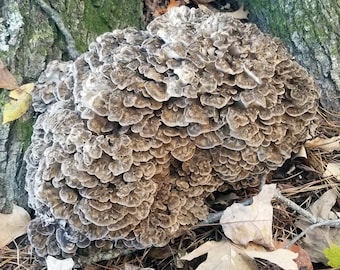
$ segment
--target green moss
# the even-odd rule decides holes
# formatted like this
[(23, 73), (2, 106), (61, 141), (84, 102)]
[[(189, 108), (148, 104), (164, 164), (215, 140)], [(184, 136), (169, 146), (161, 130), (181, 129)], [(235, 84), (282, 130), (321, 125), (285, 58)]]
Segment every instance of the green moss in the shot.
[(118, 28), (124, 28), (130, 26), (141, 27), (141, 0), (117, 0), (109, 1), (105, 0), (100, 4), (95, 4), (94, 6), (93, 0), (85, 0), (85, 23), (86, 27), (90, 32), (100, 34)]
[[(84, 16), (85, 28), (89, 33), (88, 37), (92, 37), (93, 41), (95, 37), (103, 33), (111, 31), (114, 29), (120, 29), (125, 28), (131, 26), (141, 28), (142, 8), (142, 1), (138, 0), (113, 0), (109, 1), (107, 0), (97, 1), (89, 0), (85, 0), (85, 7)], [(77, 45), (81, 51), (85, 51), (87, 48), (86, 40), (80, 38), (76, 41)]]
[(111, 26), (112, 22), (109, 21), (112, 19), (112, 10), (115, 9), (106, 3), (103, 7), (96, 7), (92, 5), (91, 1), (85, 1), (85, 14), (84, 12), (85, 25), (89, 32), (101, 34), (102, 33), (110, 31)]
[(30, 47), (35, 48), (37, 48), (39, 44), (39, 52), (44, 55), (46, 55), (50, 48), (49, 47), (41, 46), (41, 44), (44, 44), (47, 40), (50, 44), (54, 39), (54, 35), (53, 28), (49, 25), (48, 21), (44, 21), (46, 22), (42, 22), (38, 28), (34, 28), (30, 29), (29, 37), (29, 41)]
[(0, 89), (0, 113), (2, 113), (3, 108), (5, 104), (9, 101), (8, 92), (8, 91), (4, 89)]
[(31, 140), (31, 138), (33, 131), (34, 120), (31, 118), (27, 119), (20, 119), (14, 122), (12, 129), (18, 138), (18, 140), (22, 142), (23, 144), (23, 151), (25, 151), (29, 145)]
[(97, 36), (103, 33), (112, 31), (114, 29), (118, 29), (125, 28), (129, 26), (133, 26), (139, 28), (142, 26), (142, 19), (143, 1), (139, 0), (81, 0), (75, 0), (73, 1), (65, 1), (66, 4), (64, 10), (58, 10), (62, 16), (66, 27), (69, 29), (75, 41), (77, 50), (80, 52), (84, 52), (88, 49), (88, 44), (95, 40)]

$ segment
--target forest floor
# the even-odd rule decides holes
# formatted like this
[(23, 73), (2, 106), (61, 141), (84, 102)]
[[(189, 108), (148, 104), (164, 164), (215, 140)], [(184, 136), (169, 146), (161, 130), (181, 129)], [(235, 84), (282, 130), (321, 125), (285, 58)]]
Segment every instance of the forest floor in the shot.
[[(311, 259), (321, 255), (324, 249), (319, 247), (330, 239), (340, 243), (340, 230), (329, 226), (318, 226), (321, 220), (315, 220), (315, 230), (301, 226), (297, 221), (301, 219), (301, 212), (308, 209), (329, 190), (334, 191), (335, 197), (334, 203), (328, 207), (328, 214), (333, 213), (339, 218), (340, 206), (340, 116), (329, 112), (319, 107), (316, 136), (319, 140), (305, 145), (302, 152), (286, 161), (284, 165), (267, 177), (266, 185), (275, 184), (277, 189), (287, 201), (274, 196), (271, 201), (271, 205), (273, 213), (271, 237), (277, 249), (279, 245), (291, 244), (299, 255), (298, 269), (336, 269), (325, 265), (325, 263), (311, 263)], [(191, 252), (208, 242), (212, 243), (226, 241), (226, 235), (219, 221), (215, 219), (191, 228), (162, 248), (151, 248), (139, 251), (132, 251), (127, 255), (122, 255), (110, 260), (96, 262), (82, 268), (86, 270), (141, 270), (150, 269), (164, 270), (181, 269), (185, 270), (204, 269), (242, 269), (236, 260), (233, 267), (222, 267), (207, 263), (207, 256), (220, 256), (220, 254), (209, 248), (201, 255), (199, 254), (190, 261), (180, 259), (183, 255)], [(0, 249), (0, 269), (8, 270), (21, 269), (46, 269), (45, 267), (39, 266), (33, 257), (26, 234), (4, 248)], [(259, 194), (259, 188), (248, 188), (240, 190), (229, 190), (223, 193), (216, 192), (206, 199), (212, 213), (221, 213), (227, 208), (236, 203), (242, 203)], [(145, 23), (151, 21), (154, 17), (164, 13), (169, 5), (168, 1), (145, 0)], [(267, 259), (254, 258), (257, 269), (285, 269), (272, 262), (271, 258)], [(214, 1), (209, 8), (226, 8), (222, 1)], [(182, 5), (186, 1), (170, 1), (174, 5)], [(310, 244), (303, 241), (307, 238), (314, 243)], [(328, 220), (329, 216), (322, 216), (323, 221)], [(219, 259), (222, 263), (225, 259), (222, 255)], [(316, 213), (311, 211), (315, 218), (319, 218)], [(310, 235), (310, 230), (316, 232)], [(227, 260), (233, 260), (229, 256)], [(201, 265), (205, 262), (205, 267)], [(292, 206), (293, 201), (296, 205)]]

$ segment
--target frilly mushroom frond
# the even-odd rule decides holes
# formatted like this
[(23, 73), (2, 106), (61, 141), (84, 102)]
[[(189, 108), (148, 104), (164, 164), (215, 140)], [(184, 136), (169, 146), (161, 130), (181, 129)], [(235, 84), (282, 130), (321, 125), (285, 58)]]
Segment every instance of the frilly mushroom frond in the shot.
[(261, 32), (254, 24), (244, 24), (223, 14), (182, 7), (173, 9), (150, 23), (145, 31), (130, 28), (103, 34), (89, 46), (89, 50), (71, 63), (51, 62), (40, 77), (33, 95), (33, 104), (36, 111), (41, 113), (35, 125), (31, 144), (26, 153), (27, 169), (27, 187), (31, 207), (36, 211), (37, 218), (30, 224), (29, 237), (38, 256), (72, 256), (79, 248), (96, 247), (128, 247), (141, 248), (166, 245), (177, 232), (205, 218), (209, 211), (203, 200), (212, 192), (227, 187), (236, 189), (257, 185), (266, 174), (282, 165), (304, 141), (316, 112), (319, 91), (313, 80), (301, 66), (295, 62), (279, 40)]

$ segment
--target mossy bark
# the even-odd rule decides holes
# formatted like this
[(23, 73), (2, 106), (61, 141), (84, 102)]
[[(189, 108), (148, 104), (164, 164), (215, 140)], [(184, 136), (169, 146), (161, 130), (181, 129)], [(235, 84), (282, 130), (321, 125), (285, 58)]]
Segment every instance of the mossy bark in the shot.
[(322, 91), (321, 103), (326, 109), (338, 112), (340, 109), (340, 33), (340, 5), (339, 1), (329, 0), (257, 0), (245, 0), (246, 7), (250, 10), (251, 20), (258, 24), (263, 31), (268, 32), (281, 38), (294, 56), (315, 78)]
[[(51, 17), (41, 8), (36, 0), (0, 0), (0, 58), (17, 79), (19, 84), (36, 81), (48, 62), (55, 59), (69, 60), (70, 58), (64, 36)], [(118, 28), (132, 27), (143, 28), (143, 0), (45, 0), (46, 4), (53, 8), (62, 20), (65, 26), (74, 38), (77, 51), (82, 52), (86, 51), (88, 44), (93, 41), (100, 34)], [(23, 162), (23, 154), (29, 143), (34, 119), (33, 113), (28, 113), (23, 117), (13, 123), (0, 125), (0, 213), (10, 213), (14, 203), (27, 208), (27, 197), (24, 190), (25, 166)], [(2, 107), (8, 100), (7, 91), (0, 88), (0, 119), (2, 123)]]

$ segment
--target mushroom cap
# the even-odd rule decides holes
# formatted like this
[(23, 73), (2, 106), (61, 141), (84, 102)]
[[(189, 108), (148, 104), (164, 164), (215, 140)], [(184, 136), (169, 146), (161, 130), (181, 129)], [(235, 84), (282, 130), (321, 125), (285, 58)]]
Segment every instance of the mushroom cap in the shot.
[[(28, 172), (26, 177), (31, 206), (36, 212), (38, 221), (33, 221), (30, 228), (30, 238), (38, 256), (74, 254), (78, 248), (97, 248), (119, 246), (141, 248), (166, 245), (176, 232), (205, 218), (209, 211), (203, 202), (208, 194), (224, 186), (239, 188), (258, 185), (263, 177), (283, 164), (304, 141), (316, 112), (319, 91), (311, 77), (292, 58), (279, 40), (261, 32), (252, 24), (244, 24), (223, 14), (182, 7), (173, 9), (151, 22), (145, 31), (130, 28), (103, 34), (89, 46), (89, 50), (71, 63), (51, 62), (41, 76), (33, 93), (34, 109), (42, 113), (35, 124), (31, 144), (26, 153)], [(34, 231), (38, 225), (45, 228)]]

